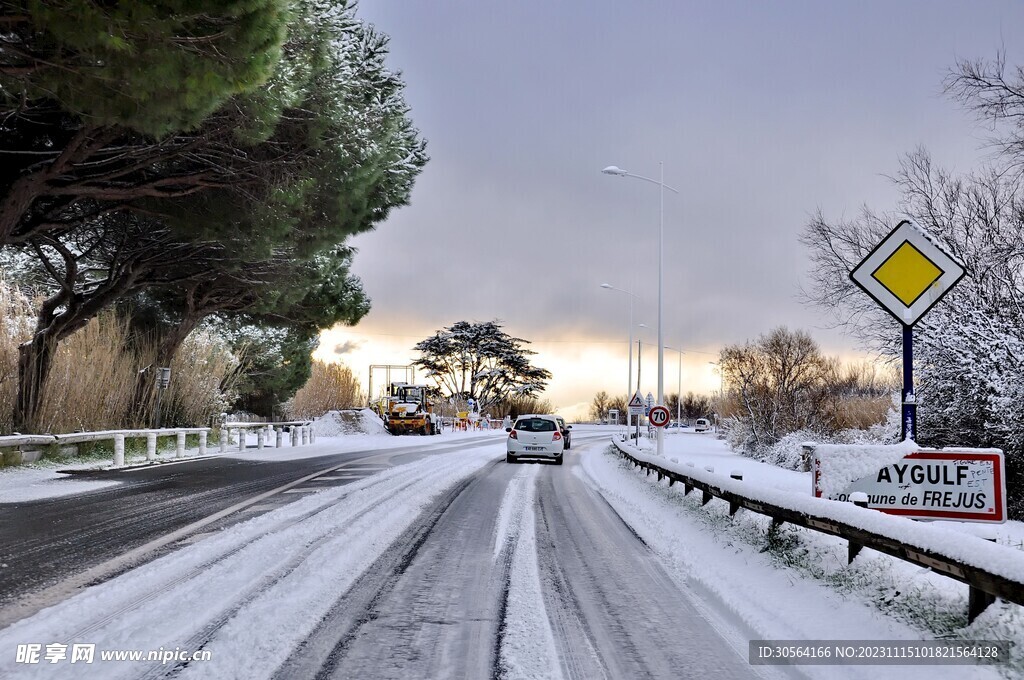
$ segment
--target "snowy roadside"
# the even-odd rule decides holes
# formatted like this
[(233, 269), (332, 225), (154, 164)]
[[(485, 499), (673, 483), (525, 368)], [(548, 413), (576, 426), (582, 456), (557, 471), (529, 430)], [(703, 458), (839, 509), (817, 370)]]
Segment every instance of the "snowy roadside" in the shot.
[(12, 656), (6, 653), (20, 644), (95, 644), (97, 650), (209, 649), (212, 660), (187, 665), (180, 677), (267, 677), (315, 627), (327, 610), (420, 515), (435, 497), (497, 459), (492, 443), (399, 466), (345, 486), (324, 490), (221, 532), (83, 592), (0, 632), (0, 676), (37, 677), (138, 677), (144, 669), (136, 663), (97, 662), (87, 667), (69, 664), (11, 665)]
[[(966, 621), (967, 588), (958, 582), (866, 549), (847, 567), (845, 540), (789, 526), (770, 536), (768, 518), (744, 511), (730, 518), (727, 505), (717, 500), (702, 508), (699, 495), (684, 496), (681, 488), (655, 483), (609, 451), (583, 456), (583, 472), (620, 513), (666, 562), (681, 582), (688, 582), (724, 620), (733, 619), (762, 638), (780, 640), (930, 639), (934, 638), (1006, 640), (1024, 640), (1024, 612), (1016, 605), (1000, 603), (991, 607), (969, 627)], [(808, 474), (783, 470), (737, 456), (714, 438), (684, 437), (666, 439), (666, 459), (694, 463), (698, 470), (708, 465), (725, 475), (741, 469), (746, 484), (810, 494)], [(890, 667), (880, 674), (879, 667), (801, 666), (808, 677), (883, 677), (974, 678), (997, 677), (991, 668), (975, 667)], [(1014, 652), (1010, 666), (997, 667), (1005, 677), (1020, 677), (1024, 667), (1021, 649)], [(1004, 540), (1013, 540), (1020, 526), (1003, 531)]]
[[(104, 458), (91, 458), (84, 460), (71, 459), (66, 461), (50, 459), (15, 467), (0, 468), (0, 504), (30, 502), (101, 490), (121, 483), (115, 480), (97, 480), (57, 472), (68, 469), (92, 471), (110, 469), (111, 460)], [(387, 434), (349, 434), (318, 437), (315, 444), (297, 447), (236, 450), (220, 454), (215, 447), (208, 448), (207, 457), (225, 457), (244, 460), (275, 462), (314, 458), (361, 450), (387, 450), (410, 446), (454, 443), (483, 435), (504, 436), (504, 432), (463, 432), (459, 431), (428, 437), (397, 437)], [(156, 465), (165, 465), (194, 460), (200, 456), (198, 446), (185, 450), (183, 457), (177, 457), (173, 449), (158, 452)], [(147, 465), (145, 453), (126, 454), (126, 466)], [(255, 444), (255, 436), (250, 434), (248, 439), (249, 443)]]

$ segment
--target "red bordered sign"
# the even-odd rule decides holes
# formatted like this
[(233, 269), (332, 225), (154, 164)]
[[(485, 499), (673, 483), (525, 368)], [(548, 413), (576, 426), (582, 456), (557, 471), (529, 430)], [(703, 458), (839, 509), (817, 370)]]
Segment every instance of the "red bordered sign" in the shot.
[(669, 423), (671, 416), (667, 408), (663, 406), (656, 406), (651, 409), (648, 417), (652, 425), (656, 427), (664, 427)]
[[(887, 513), (916, 519), (949, 520), (1001, 523), (1006, 521), (1006, 501), (1004, 459), (1001, 451), (919, 451), (849, 484), (843, 491), (829, 496), (833, 500), (847, 501), (851, 493), (861, 491), (868, 495), (868, 507)], [(821, 498), (820, 465), (814, 465), (814, 493)]]

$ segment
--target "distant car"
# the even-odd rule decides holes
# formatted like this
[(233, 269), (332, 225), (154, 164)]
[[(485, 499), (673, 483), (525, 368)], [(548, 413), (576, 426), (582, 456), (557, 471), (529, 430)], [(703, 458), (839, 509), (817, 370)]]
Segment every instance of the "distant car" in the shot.
[(564, 449), (571, 449), (571, 433), (568, 431), (572, 429), (572, 426), (566, 424), (563, 418), (559, 416), (555, 416), (564, 439)]
[(710, 430), (711, 426), (709, 420), (701, 418), (695, 421), (694, 428), (696, 432), (704, 432)]
[(556, 464), (561, 465), (563, 461), (564, 439), (558, 420), (555, 416), (530, 414), (519, 417), (513, 427), (508, 428), (506, 463), (515, 463), (521, 458), (536, 458), (552, 460)]

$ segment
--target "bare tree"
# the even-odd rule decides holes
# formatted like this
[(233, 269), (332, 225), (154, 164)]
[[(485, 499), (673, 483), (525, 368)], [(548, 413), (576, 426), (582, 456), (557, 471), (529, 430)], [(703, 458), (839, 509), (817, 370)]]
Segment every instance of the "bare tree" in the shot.
[(817, 345), (806, 332), (789, 330), (781, 327), (759, 338), (756, 342), (726, 347), (721, 351), (719, 364), (736, 392), (741, 412), (737, 419), (746, 435), (744, 443), (749, 450), (759, 450), (774, 444), (786, 433), (819, 425), (824, 420), (827, 378), (831, 362), (822, 355)]
[(594, 419), (599, 421), (603, 419), (607, 414), (610, 399), (606, 391), (601, 390), (595, 395), (592, 402), (590, 411), (591, 415)]

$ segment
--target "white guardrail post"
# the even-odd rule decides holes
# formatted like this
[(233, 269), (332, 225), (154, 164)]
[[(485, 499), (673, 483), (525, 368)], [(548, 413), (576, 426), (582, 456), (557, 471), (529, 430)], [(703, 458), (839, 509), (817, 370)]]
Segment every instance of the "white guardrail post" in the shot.
[(239, 442), (238, 443), (238, 452), (244, 452), (246, 445), (246, 433), (245, 429), (240, 427), (237, 430)]
[(308, 436), (309, 438), (308, 429), (306, 426), (300, 426), (300, 430), (301, 444), (304, 446), (308, 444)]
[(257, 449), (261, 451), (264, 447), (264, 441), (266, 432), (265, 428), (261, 427), (257, 429), (256, 433), (257, 437)]
[(186, 432), (177, 432), (176, 439), (176, 448), (175, 457), (180, 458), (184, 456), (186, 440)]
[(281, 448), (283, 444), (283, 433), (284, 427), (276, 427), (275, 430), (276, 448)]
[(229, 434), (229, 428), (222, 425), (220, 431), (220, 441), (219, 445), (220, 453), (226, 453), (228, 444)]
[(199, 432), (199, 449), (198, 456), (205, 456), (207, 448), (207, 430), (203, 430)]
[(125, 439), (124, 434), (118, 433), (113, 436), (114, 444), (114, 467), (120, 467), (125, 465)]
[(146, 434), (147, 446), (147, 461), (153, 461), (156, 459), (157, 439), (157, 435), (154, 431)]
[(307, 426), (309, 433), (309, 442), (311, 445), (315, 443), (315, 438), (316, 436), (314, 431), (312, 425), (308, 425), (310, 426)]
[(298, 427), (294, 425), (289, 427), (290, 438), (291, 442), (290, 443), (292, 447), (298, 447)]

